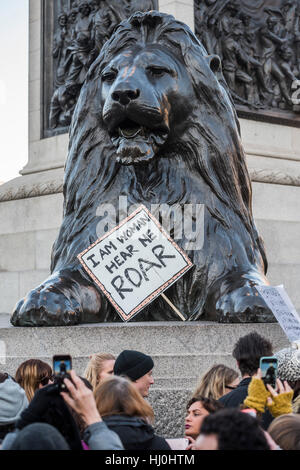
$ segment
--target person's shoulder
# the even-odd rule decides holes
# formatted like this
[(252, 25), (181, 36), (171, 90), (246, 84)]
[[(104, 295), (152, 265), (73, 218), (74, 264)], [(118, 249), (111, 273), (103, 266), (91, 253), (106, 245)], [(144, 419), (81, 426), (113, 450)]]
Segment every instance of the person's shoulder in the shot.
[(221, 404), (226, 405), (227, 402), (231, 400), (232, 394), (234, 394), (235, 390), (233, 390), (231, 391), (225, 395), (224, 395), (218, 400)]
[(1, 450), (10, 450), (11, 447), (13, 443), (19, 432), (19, 431), (17, 428), (16, 430), (7, 434), (3, 440), (1, 444)]
[(233, 406), (233, 407), (238, 406), (243, 402), (247, 395), (248, 391), (248, 383), (244, 383), (246, 384), (241, 384), (234, 390), (233, 390), (219, 399), (218, 401), (226, 407)]

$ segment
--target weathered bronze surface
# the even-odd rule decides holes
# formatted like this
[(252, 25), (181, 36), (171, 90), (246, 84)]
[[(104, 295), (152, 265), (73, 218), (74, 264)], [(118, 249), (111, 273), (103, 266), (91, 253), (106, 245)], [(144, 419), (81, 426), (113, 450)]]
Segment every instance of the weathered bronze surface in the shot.
[(260, 120), (296, 126), (300, 126), (299, 104), (300, 92), (300, 64), (300, 0), (195, 0), (195, 28), (196, 34), (206, 48), (208, 52), (218, 54), (222, 60), (223, 72), (240, 116)]
[[(129, 206), (143, 204), (150, 210), (153, 203), (183, 208), (189, 204), (205, 204), (204, 222), (198, 230), (203, 230), (204, 240), (199, 249), (186, 249), (186, 234), (176, 242), (186, 250), (195, 266), (166, 291), (168, 297), (189, 321), (203, 319), (224, 322), (265, 322), (275, 320), (254, 286), (268, 283), (265, 276), (267, 264), (263, 243), (253, 221), (251, 184), (240, 139), (238, 120), (220, 66), (219, 58), (206, 52), (190, 29), (170, 16), (155, 11), (147, 13), (138, 13), (120, 24), (90, 69), (74, 113), (70, 134), (70, 145), (64, 184), (64, 219), (52, 253), (52, 276), (19, 302), (12, 317), (13, 326), (71, 325), (82, 322), (120, 321), (118, 314), (83, 270), (76, 256), (96, 240), (99, 228), (111, 223), (108, 215), (99, 216), (99, 208), (111, 203), (118, 210), (120, 197), (127, 197)], [(178, 320), (177, 316), (162, 298), (158, 298), (136, 317), (137, 321), (160, 320)]]

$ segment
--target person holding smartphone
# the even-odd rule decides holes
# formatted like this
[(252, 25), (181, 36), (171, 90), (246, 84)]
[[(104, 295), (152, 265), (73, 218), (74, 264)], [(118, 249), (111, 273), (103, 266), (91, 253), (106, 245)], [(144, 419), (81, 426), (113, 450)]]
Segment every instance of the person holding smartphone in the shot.
[[(234, 346), (233, 352), (232, 354), (236, 361), (242, 377), (242, 379), (237, 387), (233, 390), (219, 399), (225, 408), (240, 408), (243, 404), (248, 394), (248, 388), (252, 378), (258, 371), (260, 364), (260, 357), (273, 356), (273, 348), (271, 342), (257, 333), (256, 332), (252, 332), (240, 338)], [(262, 415), (262, 427), (266, 430), (270, 424), (273, 418), (268, 409)]]
[[(266, 408), (270, 411), (271, 415), (275, 418), (284, 414), (288, 414), (292, 413), (292, 405), (293, 391), (287, 381), (282, 382), (279, 378), (275, 378), (275, 384), (274, 381), (275, 370), (274, 366), (269, 366), (264, 377), (260, 368), (252, 378), (248, 388), (248, 395), (244, 401), (244, 405), (249, 408), (255, 409), (258, 413), (260, 415), (264, 413)], [(274, 369), (272, 373), (267, 371), (272, 367)], [(272, 380), (272, 385), (268, 382)]]

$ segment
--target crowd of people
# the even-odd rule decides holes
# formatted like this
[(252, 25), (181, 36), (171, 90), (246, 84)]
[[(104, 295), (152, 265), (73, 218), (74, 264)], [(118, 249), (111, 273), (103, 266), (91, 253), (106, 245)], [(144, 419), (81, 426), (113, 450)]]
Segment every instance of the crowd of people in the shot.
[(38, 359), (29, 359), (21, 364), (13, 377), (6, 373), (0, 373), (0, 450), (126, 450), (165, 451), (183, 449), (187, 451), (208, 450), (300, 450), (300, 415), (299, 408), (300, 386), (300, 351), (294, 346), (274, 353), (278, 361), (278, 370), (275, 388), (264, 382), (260, 368), (260, 358), (273, 355), (272, 343), (255, 332), (240, 338), (235, 345), (232, 353), (237, 365), (237, 371), (222, 364), (215, 364), (200, 379), (186, 406), (184, 434), (179, 440), (167, 436), (161, 437), (155, 432), (154, 411), (147, 400), (153, 382), (154, 361), (149, 355), (133, 350), (124, 350), (116, 357), (108, 353), (92, 354), (82, 378), (73, 370), (63, 375), (55, 375), (50, 365)]

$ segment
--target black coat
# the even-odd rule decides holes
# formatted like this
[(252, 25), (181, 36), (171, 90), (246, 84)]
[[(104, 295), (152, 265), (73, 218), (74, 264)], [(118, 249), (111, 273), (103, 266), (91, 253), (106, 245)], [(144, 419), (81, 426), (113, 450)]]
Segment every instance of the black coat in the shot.
[[(252, 378), (250, 377), (242, 380), (236, 388), (229, 393), (223, 396), (219, 400), (219, 402), (222, 403), (225, 408), (238, 408), (242, 405), (248, 394), (248, 387)], [(268, 409), (262, 416), (261, 424), (264, 429), (267, 430), (269, 426), (273, 419), (273, 418)]]
[(118, 434), (125, 450), (170, 450), (170, 447), (164, 438), (155, 435), (153, 427), (140, 418), (118, 415), (109, 416), (103, 417), (103, 420), (110, 429)]

